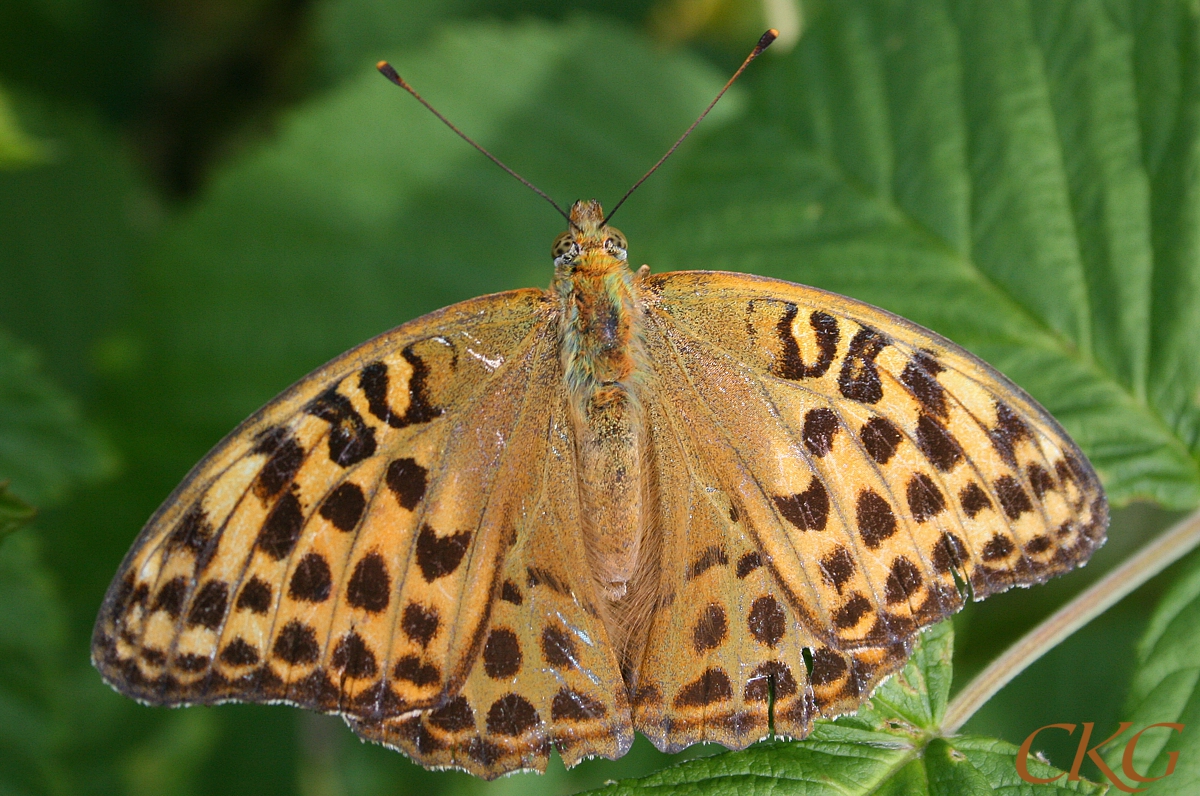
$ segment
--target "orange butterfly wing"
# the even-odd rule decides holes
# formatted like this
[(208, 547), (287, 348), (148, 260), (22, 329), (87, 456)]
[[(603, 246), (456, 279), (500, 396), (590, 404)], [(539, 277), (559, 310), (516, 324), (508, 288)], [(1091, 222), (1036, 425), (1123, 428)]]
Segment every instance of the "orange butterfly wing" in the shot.
[(648, 310), (646, 339), (657, 376), (650, 415), (661, 483), (661, 590), (636, 680), (634, 725), (666, 751), (709, 740), (738, 749), (766, 735), (771, 721), (777, 734), (804, 736), (814, 716), (853, 712), (881, 679), (904, 665), (917, 631), (959, 610), (967, 587), (976, 600), (1014, 586), (1035, 584), (1085, 561), (1104, 538), (1108, 510), (1099, 481), (1081, 453), (1050, 415), (1009, 380), (955, 344), (896, 316), (845, 297), (772, 279), (727, 273), (679, 272), (647, 277), (642, 284)]
[[(645, 561), (630, 587), (637, 601), (615, 621), (586, 566), (574, 430), (563, 388), (553, 294), (528, 289), (465, 302), (400, 327), (348, 353), (303, 380), (241, 426), (200, 463), (144, 530), (117, 574), (97, 622), (92, 657), (107, 680), (125, 694), (156, 704), (281, 701), (343, 715), (360, 736), (400, 749), (426, 766), (452, 766), (489, 778), (520, 768), (544, 769), (552, 747), (571, 765), (586, 757), (624, 755), (635, 727), (666, 751), (708, 739), (739, 748), (769, 733), (804, 736), (814, 717), (853, 711), (883, 677), (903, 665), (917, 631), (959, 609), (967, 586), (977, 598), (1070, 569), (1102, 542), (1108, 511), (1096, 476), (1060, 426), (1018, 388), (953, 343), (881, 310), (816, 289), (744, 275), (695, 272), (642, 278), (644, 341), (651, 361), (643, 391), (652, 468)], [(612, 645), (613, 620), (626, 647)]]
[(601, 753), (615, 758), (626, 751), (633, 736), (616, 662), (595, 612), (591, 581), (571, 563), (581, 557), (572, 435), (564, 420), (552, 304), (543, 291), (523, 290), (468, 301), (416, 320), (355, 349), (308, 376), (235, 430), (195, 468), (139, 535), (108, 592), (95, 628), (92, 660), (111, 686), (146, 703), (177, 705), (228, 701), (281, 702), (344, 715), (360, 736), (402, 748), (424, 765), (461, 767), (488, 778), (516, 768), (544, 768), (553, 744), (571, 761)]

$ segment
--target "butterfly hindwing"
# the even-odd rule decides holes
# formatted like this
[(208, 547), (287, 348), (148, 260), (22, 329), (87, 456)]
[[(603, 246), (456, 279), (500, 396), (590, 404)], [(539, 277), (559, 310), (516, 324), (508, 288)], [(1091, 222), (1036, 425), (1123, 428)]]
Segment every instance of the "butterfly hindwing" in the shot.
[(791, 607), (771, 586), (761, 549), (747, 537), (745, 504), (716, 474), (712, 455), (697, 456), (693, 434), (707, 435), (713, 429), (688, 423), (695, 418), (663, 403), (649, 408), (659, 476), (662, 591), (648, 628), (646, 649), (640, 660), (634, 686), (635, 726), (664, 751), (678, 751), (693, 743), (709, 741), (740, 749), (768, 733), (773, 718), (776, 733), (798, 737), (807, 734), (813, 713), (802, 651), (810, 636)]
[[(633, 732), (616, 657), (601, 617), (593, 579), (578, 563), (584, 560), (573, 432), (563, 396), (553, 390), (559, 371), (556, 351), (549, 350), (526, 376), (526, 404), (514, 412), (520, 419), (504, 443), (512, 465), (491, 486), (492, 502), (505, 504), (498, 539), (508, 538), (498, 574), (493, 580), (485, 630), (477, 635), (463, 681), (430, 709), (374, 721), (361, 716), (351, 717), (351, 726), (362, 737), (401, 749), (425, 765), (461, 768), (489, 779), (515, 769), (545, 770), (551, 749), (557, 749), (569, 766), (588, 756), (620, 757), (629, 749)], [(495, 401), (509, 400), (512, 391), (496, 390)], [(483, 545), (468, 555), (480, 555)]]

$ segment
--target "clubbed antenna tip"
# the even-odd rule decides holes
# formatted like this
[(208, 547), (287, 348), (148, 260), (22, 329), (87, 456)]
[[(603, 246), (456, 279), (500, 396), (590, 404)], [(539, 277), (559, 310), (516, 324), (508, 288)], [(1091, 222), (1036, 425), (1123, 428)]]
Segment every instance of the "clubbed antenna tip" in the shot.
[(407, 83), (387, 61), (379, 61), (376, 66), (379, 72), (394, 84), (408, 92), (438, 119), (465, 141), (480, 152), (510, 175), (529, 188), (548, 202), (565, 218), (570, 221), (569, 215), (552, 199), (548, 195), (505, 164), (486, 149), (464, 133), (439, 112)]
[(634, 184), (609, 212), (603, 223), (606, 224), (629, 196), (665, 162), (708, 114), (752, 61), (760, 55), (779, 35), (777, 29), (769, 29), (760, 38), (756, 46), (712, 101), (692, 124), (654, 165)]

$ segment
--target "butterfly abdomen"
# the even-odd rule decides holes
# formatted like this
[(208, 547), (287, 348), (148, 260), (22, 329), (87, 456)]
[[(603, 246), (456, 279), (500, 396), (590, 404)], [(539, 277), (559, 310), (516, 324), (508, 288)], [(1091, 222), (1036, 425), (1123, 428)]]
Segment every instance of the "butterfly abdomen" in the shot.
[(619, 270), (597, 268), (598, 273), (576, 273), (563, 317), (564, 328), (560, 334), (563, 374), (576, 431), (576, 448), (587, 528), (585, 539), (592, 571), (604, 595), (612, 601), (622, 598), (639, 560), (643, 521), (643, 420), (639, 393), (640, 363), (644, 356), (637, 332), (638, 312), (624, 263), (617, 263)]

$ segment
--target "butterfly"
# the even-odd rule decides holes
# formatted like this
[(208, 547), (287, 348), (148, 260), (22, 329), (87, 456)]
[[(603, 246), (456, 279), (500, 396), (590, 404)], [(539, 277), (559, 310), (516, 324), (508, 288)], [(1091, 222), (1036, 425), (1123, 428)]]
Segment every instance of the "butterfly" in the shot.
[(740, 749), (769, 734), (803, 739), (816, 719), (852, 712), (907, 659), (917, 634), (976, 598), (1046, 580), (1087, 560), (1104, 539), (1108, 509), (1097, 475), (1060, 425), (1018, 386), (954, 343), (886, 311), (811, 287), (745, 274), (697, 271), (655, 274), (628, 266), (628, 244), (595, 201), (579, 201), (552, 249), (554, 276), (549, 290), (521, 289), (465, 301), (402, 325), (316, 369), (239, 426), (198, 464), (149, 521), (112, 580), (94, 630), (92, 660), (109, 685), (138, 700), (161, 705), (280, 702), (341, 715), (360, 737), (400, 750), (426, 767), (455, 767), (489, 779), (519, 769), (544, 770), (554, 749), (569, 767), (590, 756), (623, 756), (638, 730), (665, 752), (706, 741)]

